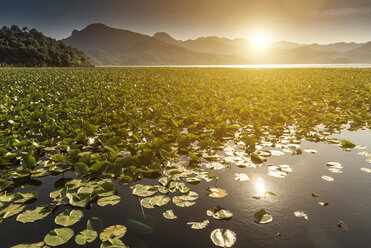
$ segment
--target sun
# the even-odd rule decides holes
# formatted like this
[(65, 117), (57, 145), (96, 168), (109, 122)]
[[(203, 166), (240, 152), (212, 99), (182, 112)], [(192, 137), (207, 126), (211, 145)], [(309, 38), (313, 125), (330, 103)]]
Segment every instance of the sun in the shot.
[(268, 44), (269, 43), (267, 37), (265, 35), (261, 34), (257, 34), (252, 37), (251, 41), (255, 48), (260, 49), (264, 49)]

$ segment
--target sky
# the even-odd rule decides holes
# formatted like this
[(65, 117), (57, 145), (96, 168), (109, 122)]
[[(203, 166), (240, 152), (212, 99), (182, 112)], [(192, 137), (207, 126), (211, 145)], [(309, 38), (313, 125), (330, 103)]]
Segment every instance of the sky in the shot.
[(371, 0), (6, 0), (0, 0), (0, 24), (9, 26), (13, 24), (23, 27), (35, 28), (47, 35), (57, 39), (67, 38), (74, 29), (80, 30), (92, 23), (103, 23), (109, 26), (133, 31), (149, 35), (159, 32), (166, 32), (175, 38), (184, 40), (207, 36), (212, 36), (253, 39), (257, 37), (263, 37), (271, 42), (283, 40), (300, 43), (316, 43), (323, 44), (343, 41), (348, 42), (366, 42), (371, 41)]

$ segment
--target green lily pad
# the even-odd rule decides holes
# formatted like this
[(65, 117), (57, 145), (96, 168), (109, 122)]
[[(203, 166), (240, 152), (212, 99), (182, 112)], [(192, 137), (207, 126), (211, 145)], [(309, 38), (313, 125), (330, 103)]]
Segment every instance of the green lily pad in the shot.
[(267, 212), (263, 209), (262, 209), (258, 211), (254, 214), (254, 216), (255, 222), (263, 224), (269, 223), (273, 221), (273, 217)]
[(13, 181), (3, 180), (5, 179), (0, 179), (0, 191), (2, 191), (9, 187), (9, 186), (13, 184)]
[(55, 223), (57, 224), (65, 227), (73, 225), (79, 221), (83, 216), (83, 212), (80, 210), (72, 210), (71, 212), (67, 209), (66, 208), (63, 212), (58, 215), (55, 219)]
[(93, 242), (97, 237), (98, 235), (96, 231), (86, 229), (86, 230), (81, 231), (75, 238), (75, 242), (80, 245), (85, 245), (85, 244)]
[(163, 206), (169, 203), (170, 202), (170, 198), (168, 196), (162, 195), (157, 195), (159, 196), (149, 197), (145, 198), (141, 200), (141, 205), (146, 208), (154, 208), (159, 206)]
[(163, 213), (162, 215), (167, 219), (175, 219), (178, 217), (174, 214), (173, 210), (168, 210), (164, 212)]
[(82, 208), (86, 207), (87, 204), (90, 199), (91, 194), (89, 193), (67, 193), (67, 195), (66, 195), (69, 200), (69, 204), (76, 207), (80, 207)]
[(99, 237), (103, 242), (113, 239), (118, 238), (122, 238), (125, 234), (127, 229), (125, 226), (121, 225), (116, 225), (105, 228), (100, 234)]
[(3, 209), (0, 210), (0, 217), (4, 218), (3, 219), (11, 217), (21, 212), (25, 207), (25, 205), (17, 204), (11, 204), (9, 205)]
[(126, 248), (125, 244), (118, 238), (112, 238), (114, 239), (110, 239), (105, 241), (101, 244), (100, 248)]
[(31, 200), (39, 198), (38, 197), (38, 192), (28, 192), (22, 193), (18, 192), (17, 194), (20, 196), (19, 199), (18, 199), (13, 202), (18, 203), (25, 203)]
[(72, 229), (68, 228), (57, 228), (51, 231), (45, 236), (44, 241), (47, 245), (52, 246), (58, 246), (66, 243), (73, 237), (74, 233)]
[(149, 185), (144, 185), (139, 184), (135, 185), (132, 193), (137, 196), (144, 197), (150, 196), (156, 193), (157, 192), (157, 188), (153, 186)]
[(97, 203), (98, 205), (103, 207), (107, 205), (115, 205), (119, 203), (121, 199), (120, 196), (116, 195), (112, 195), (112, 196), (103, 197), (98, 199)]
[(194, 229), (202, 229), (206, 227), (209, 223), (209, 220), (206, 220), (202, 222), (187, 222), (188, 225), (191, 225), (191, 228)]
[(229, 219), (233, 217), (233, 213), (232, 213), (228, 210), (219, 206), (217, 206), (212, 210), (207, 210), (207, 212), (206, 212), (208, 216), (212, 216), (215, 219), (221, 220), (224, 219)]
[(20, 244), (10, 247), (13, 248), (46, 248), (49, 246), (46, 246), (44, 242), (39, 242), (37, 243), (30, 243)]
[(19, 222), (25, 223), (34, 222), (42, 219), (49, 215), (52, 211), (51, 209), (46, 206), (40, 206), (32, 210), (27, 210), (21, 214), (17, 216), (17, 219), (15, 219)]
[(210, 237), (213, 243), (217, 246), (226, 248), (227, 247), (231, 247), (235, 244), (236, 240), (236, 234), (232, 231), (229, 229), (222, 229), (218, 228), (218, 229), (213, 230), (210, 235)]

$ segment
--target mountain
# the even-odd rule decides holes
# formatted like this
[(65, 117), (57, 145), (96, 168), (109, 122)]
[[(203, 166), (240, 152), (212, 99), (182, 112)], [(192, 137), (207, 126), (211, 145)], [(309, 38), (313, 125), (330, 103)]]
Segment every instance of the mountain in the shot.
[[(102, 24), (92, 24), (80, 31), (74, 30), (71, 36), (61, 41), (67, 44), (75, 47), (85, 52), (90, 57), (92, 62), (97, 65), (161, 65), (172, 64), (176, 65), (213, 64), (242, 64), (251, 63), (246, 59), (236, 56), (218, 55), (192, 51), (176, 45), (165, 42), (156, 38), (126, 30), (112, 28)], [(157, 37), (166, 38), (166, 35), (158, 34)]]
[(370, 63), (371, 53), (371, 42), (368, 42), (368, 43), (346, 52), (345, 54), (353, 59), (355, 62), (360, 63)]
[(34, 67), (41, 66), (52, 66), (56, 67), (61, 66), (65, 67), (78, 66), (91, 66), (87, 58), (84, 53), (74, 48), (54, 39), (45, 36), (40, 32), (35, 29), (29, 30), (26, 26), (22, 29), (13, 24), (10, 28), (5, 26), (0, 29), (0, 66), (30, 66)]
[(165, 32), (158, 32), (151, 36), (140, 34), (132, 31), (113, 28), (97, 23), (88, 26), (81, 31), (73, 30), (71, 36), (61, 41), (85, 52), (90, 58), (91, 62), (97, 65), (204, 65), (252, 64), (293, 64), (297, 63), (304, 64), (350, 63), (371, 63), (371, 43), (351, 43), (341, 42), (330, 44), (300, 44), (284, 41), (275, 42), (263, 49), (258, 50), (254, 44), (243, 38), (234, 39), (212, 36), (186, 40), (177, 40)]

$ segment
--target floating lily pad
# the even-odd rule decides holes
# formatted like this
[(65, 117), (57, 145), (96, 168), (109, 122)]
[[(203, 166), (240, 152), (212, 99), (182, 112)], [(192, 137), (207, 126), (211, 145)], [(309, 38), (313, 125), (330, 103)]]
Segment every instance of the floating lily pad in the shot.
[(11, 247), (12, 248), (46, 248), (49, 246), (46, 246), (44, 242), (39, 242), (37, 243), (28, 243), (16, 245)]
[(360, 167), (360, 170), (367, 173), (371, 173), (371, 169), (369, 168), (362, 167), (361, 169)]
[(167, 204), (170, 202), (170, 198), (168, 196), (162, 195), (157, 195), (159, 196), (149, 197), (145, 198), (141, 200), (141, 205), (146, 208), (153, 208), (166, 205)]
[(126, 248), (125, 244), (118, 238), (112, 238), (114, 239), (110, 239), (105, 241), (101, 244), (100, 248)]
[(164, 212), (163, 215), (166, 219), (175, 219), (178, 217), (174, 214), (173, 210), (168, 210)]
[(85, 244), (93, 242), (97, 237), (98, 235), (96, 231), (86, 229), (86, 230), (81, 231), (75, 238), (75, 242), (80, 245), (85, 245)]
[(222, 198), (224, 197), (229, 194), (226, 191), (226, 190), (220, 188), (214, 187), (209, 187), (208, 190), (208, 195), (213, 198)]
[(194, 229), (202, 229), (206, 227), (209, 223), (209, 220), (206, 220), (202, 222), (187, 222), (188, 225), (191, 225), (191, 228)]
[(334, 181), (334, 178), (333, 178), (329, 176), (323, 175), (325, 176), (320, 177), (326, 181), (330, 182)]
[(302, 217), (306, 219), (307, 221), (308, 219), (307, 213), (306, 215), (303, 211), (302, 211), (295, 211), (294, 214), (296, 217)]
[(329, 204), (329, 202), (327, 201), (323, 202), (319, 202), (320, 205), (324, 206), (328, 206)]
[(57, 224), (65, 227), (73, 225), (79, 221), (83, 216), (83, 212), (80, 210), (72, 210), (71, 212), (67, 209), (66, 208), (63, 212), (58, 215), (55, 219), (55, 223)]
[(232, 213), (228, 210), (219, 206), (215, 206), (213, 210), (207, 210), (207, 212), (206, 212), (208, 216), (212, 216), (215, 219), (221, 220), (223, 219), (227, 219), (227, 220), (233, 217), (233, 213)]
[(115, 225), (106, 228), (100, 233), (99, 237), (103, 242), (108, 240), (118, 238), (122, 238), (125, 234), (127, 229), (125, 226), (121, 225)]
[(42, 219), (49, 215), (52, 211), (51, 209), (46, 206), (40, 206), (32, 210), (27, 210), (21, 214), (17, 216), (17, 219), (15, 219), (19, 222), (25, 223), (34, 222)]
[(235, 178), (233, 178), (237, 181), (248, 181), (249, 179), (248, 175), (244, 173), (237, 173), (236, 175), (235, 173)]
[(150, 196), (156, 193), (157, 192), (157, 188), (153, 186), (149, 185), (144, 185), (139, 184), (135, 185), (132, 193), (137, 196), (144, 197)]
[(17, 204), (11, 204), (9, 205), (3, 209), (0, 210), (0, 218), (4, 218), (3, 219), (11, 217), (20, 213), (25, 207), (25, 205)]
[(2, 191), (7, 188), (14, 183), (12, 182), (14, 181), (3, 180), (5, 179), (0, 179), (0, 191)]
[(254, 218), (255, 222), (263, 224), (269, 223), (273, 221), (273, 217), (267, 212), (263, 209), (262, 209), (258, 211), (254, 214)]
[(218, 229), (213, 230), (210, 235), (210, 237), (213, 243), (217, 246), (226, 248), (227, 247), (231, 247), (235, 244), (236, 240), (236, 234), (232, 231), (229, 229), (222, 229), (218, 228)]
[(44, 241), (47, 245), (52, 246), (58, 246), (66, 243), (73, 237), (74, 233), (72, 229), (68, 228), (58, 228), (51, 231), (45, 236)]
[(98, 199), (97, 203), (98, 205), (103, 207), (107, 205), (115, 205), (119, 203), (121, 199), (120, 196), (116, 195), (111, 195), (113, 196), (102, 197)]

